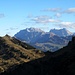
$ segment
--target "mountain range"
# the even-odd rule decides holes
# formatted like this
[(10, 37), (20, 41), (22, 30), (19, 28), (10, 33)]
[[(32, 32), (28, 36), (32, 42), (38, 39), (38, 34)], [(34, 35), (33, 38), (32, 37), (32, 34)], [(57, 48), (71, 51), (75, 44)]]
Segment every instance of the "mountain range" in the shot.
[[(0, 56), (0, 60), (2, 59), (2, 64), (1, 61), (0, 62), (0, 71), (3, 71), (0, 74), (1, 75), (75, 75), (75, 37), (73, 37), (71, 41), (69, 41), (68, 45), (55, 52), (46, 52), (44, 53), (40, 51), (36, 51), (35, 48), (27, 44), (22, 42), (15, 38), (12, 38), (7, 35), (8, 36), (2, 37), (0, 39), (0, 48), (2, 52), (2, 54)], [(2, 69), (5, 67), (9, 68), (5, 70), (6, 69)]]
[(49, 31), (61, 37), (65, 37), (71, 35), (72, 35), (74, 34), (65, 28), (61, 29), (52, 29)]
[(48, 51), (54, 52), (55, 51), (63, 47), (64, 45), (65, 47), (72, 38), (73, 33), (64, 28), (62, 29), (52, 29), (48, 32), (45, 32), (40, 29), (36, 28), (27, 28), (23, 30), (21, 30), (13, 36), (20, 40), (24, 42), (26, 42), (31, 45), (38, 49), (39, 49), (45, 52)]

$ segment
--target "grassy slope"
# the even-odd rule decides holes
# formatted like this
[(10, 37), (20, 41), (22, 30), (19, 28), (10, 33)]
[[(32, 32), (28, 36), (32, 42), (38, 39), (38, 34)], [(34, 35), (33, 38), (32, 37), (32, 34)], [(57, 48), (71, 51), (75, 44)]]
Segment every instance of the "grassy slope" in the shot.
[[(3, 72), (9, 68), (12, 68), (16, 65), (22, 64), (22, 63), (31, 61), (32, 60), (40, 58), (44, 56), (44, 54), (40, 51), (36, 51), (35, 48), (25, 43), (23, 43), (20, 41), (14, 38), (11, 38), (11, 37), (7, 35), (3, 37), (0, 37), (0, 72)], [(24, 46), (26, 47), (23, 47)]]

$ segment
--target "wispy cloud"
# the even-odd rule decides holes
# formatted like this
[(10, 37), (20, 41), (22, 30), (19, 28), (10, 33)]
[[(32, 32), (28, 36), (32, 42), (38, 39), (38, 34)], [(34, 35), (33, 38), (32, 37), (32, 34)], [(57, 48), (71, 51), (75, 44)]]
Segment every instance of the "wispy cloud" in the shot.
[(65, 13), (69, 13), (67, 14), (75, 13), (75, 8), (68, 8), (68, 9), (63, 12)]
[(62, 9), (60, 8), (48, 8), (41, 11), (49, 11), (54, 12), (58, 12)]
[(44, 15), (42, 16), (37, 16), (31, 19), (33, 21), (37, 23), (48, 23), (48, 20), (51, 18), (48, 16)]
[(50, 19), (47, 21), (54, 23), (58, 23), (62, 20), (53, 19)]
[(15, 28), (11, 27), (12, 28), (6, 29), (6, 31), (13, 30), (17, 30), (19, 28)]
[(15, 28), (11, 27), (10, 30), (15, 30), (19, 28)]
[(2, 18), (6, 16), (2, 13), (0, 13), (0, 18)]
[(71, 28), (75, 28), (75, 23), (73, 22), (61, 22), (58, 24), (56, 24), (60, 27)]
[(69, 8), (65, 10), (63, 9), (62, 11), (62, 8), (46, 8), (48, 9), (43, 9), (42, 11), (55, 12), (57, 12), (57, 17), (59, 15), (58, 12), (61, 13), (69, 13), (67, 14), (75, 13), (75, 8)]
[(57, 23), (61, 21), (59, 20), (53, 19), (48, 16), (37, 16), (31, 19), (31, 20), (37, 23), (47, 24), (48, 23)]
[[(75, 26), (75, 22), (69, 22), (68, 19), (66, 23), (64, 20), (63, 21), (59, 20), (58, 21), (58, 17), (60, 19), (62, 19), (61, 16), (65, 16), (62, 14), (68, 13), (66, 14), (75, 13), (75, 8), (69, 8), (65, 10), (60, 8), (47, 8), (49, 9), (45, 9), (41, 11), (46, 11), (53, 12), (53, 16), (50, 17), (50, 15), (47, 15), (35, 16), (30, 15), (32, 14), (28, 15), (28, 17), (30, 20), (28, 21), (31, 21), (27, 23), (30, 23), (27, 25), (35, 23), (33, 24), (37, 25), (38, 24), (39, 26), (39, 22), (41, 24), (47, 24), (45, 25), (50, 24), (52, 24), (56, 26), (56, 27), (59, 26), (57, 27), (61, 27), (65, 28), (63, 27), (68, 28), (73, 28), (74, 30)], [(55, 15), (54, 16), (54, 14), (55, 14)]]
[(58, 18), (61, 17), (61, 13), (56, 13), (55, 16), (56, 17)]

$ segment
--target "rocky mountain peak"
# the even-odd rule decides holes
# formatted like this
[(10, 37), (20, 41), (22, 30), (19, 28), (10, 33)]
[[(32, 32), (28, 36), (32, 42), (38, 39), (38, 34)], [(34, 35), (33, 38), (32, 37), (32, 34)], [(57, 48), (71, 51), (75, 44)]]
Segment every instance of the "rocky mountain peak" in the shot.
[(71, 32), (65, 28), (61, 29), (52, 29), (49, 31), (61, 37), (62, 36), (63, 37), (67, 36), (72, 35), (72, 32)]
[(29, 32), (45, 32), (41, 30), (42, 29), (36, 28), (30, 27), (32, 28), (26, 28), (25, 30)]

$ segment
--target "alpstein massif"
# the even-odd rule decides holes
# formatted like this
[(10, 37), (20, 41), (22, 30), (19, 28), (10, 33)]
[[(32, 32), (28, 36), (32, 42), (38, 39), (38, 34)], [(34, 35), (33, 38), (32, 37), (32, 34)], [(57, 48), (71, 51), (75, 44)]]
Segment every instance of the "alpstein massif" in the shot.
[(73, 33), (64, 28), (62, 29), (52, 29), (49, 31), (61, 37), (65, 37), (68, 36), (73, 35)]
[(27, 28), (24, 30), (22, 30), (15, 34), (14, 37), (15, 37), (20, 40), (23, 41), (24, 41), (33, 46), (45, 52), (48, 51), (52, 51), (53, 52), (63, 47), (64, 45), (65, 47), (68, 43), (70, 39), (71, 41), (72, 35), (71, 37), (72, 33), (64, 28), (59, 30), (55, 29), (50, 30), (50, 32), (45, 32), (40, 29), (34, 28)]
[(16, 35), (15, 33), (15, 37), (22, 41), (26, 41), (28, 43), (32, 43), (30, 42), (34, 43), (41, 35), (45, 33), (45, 32), (40, 29), (36, 28), (26, 28), (26, 29), (19, 31)]

